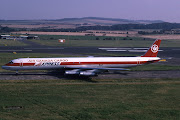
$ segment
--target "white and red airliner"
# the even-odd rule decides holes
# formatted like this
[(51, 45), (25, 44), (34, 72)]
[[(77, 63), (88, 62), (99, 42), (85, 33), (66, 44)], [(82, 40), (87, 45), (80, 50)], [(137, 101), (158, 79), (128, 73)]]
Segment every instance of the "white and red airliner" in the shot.
[(88, 76), (93, 76), (104, 71), (111, 70), (129, 70), (124, 68), (140, 65), (157, 62), (161, 59), (157, 56), (158, 52), (161, 41), (162, 40), (157, 39), (148, 50), (144, 55), (136, 57), (82, 57), (62, 58), (21, 58), (15, 59), (6, 64), (7, 65), (2, 66), (3, 69), (10, 70), (18, 71), (21, 70), (48, 70), (46, 69), (53, 70), (65, 70), (65, 74), (68, 75), (75, 75), (73, 74)]

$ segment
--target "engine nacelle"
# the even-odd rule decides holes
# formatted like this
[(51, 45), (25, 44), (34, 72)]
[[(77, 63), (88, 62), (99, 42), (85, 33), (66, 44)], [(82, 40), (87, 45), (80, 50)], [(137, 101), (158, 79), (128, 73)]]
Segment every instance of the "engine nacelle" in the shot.
[(85, 76), (93, 76), (98, 75), (94, 72), (97, 70), (85, 70), (87, 71), (82, 71), (81, 70), (80, 75)]
[(80, 72), (80, 75), (83, 76), (95, 76), (96, 74), (95, 73), (87, 72)]
[(79, 74), (79, 71), (81, 70), (77, 69), (73, 69), (75, 70), (71, 70), (65, 71), (66, 76), (67, 75), (74, 75)]

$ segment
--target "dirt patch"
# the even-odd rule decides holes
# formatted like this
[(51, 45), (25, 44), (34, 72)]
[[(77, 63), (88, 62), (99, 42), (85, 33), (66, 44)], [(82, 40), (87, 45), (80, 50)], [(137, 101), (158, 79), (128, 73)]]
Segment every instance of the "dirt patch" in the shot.
[(139, 36), (142, 37), (146, 38), (159, 39), (180, 39), (180, 35), (142, 35), (144, 36)]

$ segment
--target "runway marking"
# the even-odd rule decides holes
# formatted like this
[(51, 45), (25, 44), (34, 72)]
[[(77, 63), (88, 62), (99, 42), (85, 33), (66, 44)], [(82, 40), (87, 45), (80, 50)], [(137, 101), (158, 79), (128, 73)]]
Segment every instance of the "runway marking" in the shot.
[[(147, 52), (147, 50), (127, 50), (130, 52)], [(157, 50), (160, 51), (164, 51), (162, 50)]]
[(141, 49), (148, 50), (150, 48), (132, 48), (134, 49), (138, 49), (136, 50), (140, 49), (141, 51)]
[(127, 50), (134, 49), (139, 50), (137, 49), (144, 50), (148, 50), (150, 48), (99, 48), (97, 49), (106, 50), (111, 50), (118, 49)]
[(147, 52), (147, 50), (127, 50), (130, 52)]
[[(135, 51), (140, 52), (145, 52), (150, 48), (97, 48), (101, 50), (112, 51), (124, 51), (137, 52)], [(158, 51), (162, 51), (164, 50), (160, 50)], [(180, 49), (179, 48), (179, 50), (180, 50)]]
[[(132, 52), (148, 52), (146, 51), (150, 48), (99, 48), (97, 49), (104, 50), (105, 50), (109, 52), (127, 52), (125, 51)], [(157, 50), (160, 51), (164, 51), (162, 50)]]
[(117, 49), (121, 49), (126, 50), (131, 49), (133, 48), (99, 48), (97, 49), (106, 50), (112, 50)]
[(124, 52), (128, 50), (105, 50), (107, 51), (111, 51), (116, 52), (114, 51), (120, 52)]

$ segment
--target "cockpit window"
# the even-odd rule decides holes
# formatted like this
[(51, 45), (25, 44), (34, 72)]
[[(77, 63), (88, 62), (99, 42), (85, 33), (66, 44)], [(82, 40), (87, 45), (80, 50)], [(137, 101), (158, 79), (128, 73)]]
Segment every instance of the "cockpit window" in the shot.
[(8, 63), (13, 64), (13, 62), (11, 61)]

